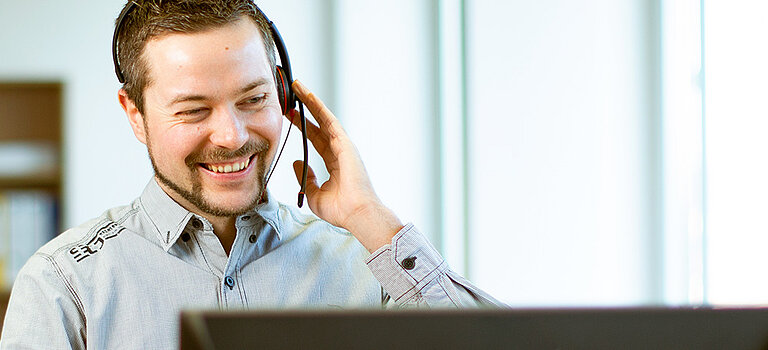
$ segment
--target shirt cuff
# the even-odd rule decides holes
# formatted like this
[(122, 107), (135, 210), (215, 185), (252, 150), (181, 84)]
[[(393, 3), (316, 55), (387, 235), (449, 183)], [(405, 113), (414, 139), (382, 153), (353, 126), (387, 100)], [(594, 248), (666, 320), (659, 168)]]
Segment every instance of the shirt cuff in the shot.
[(415, 228), (413, 224), (409, 223), (394, 236), (391, 244), (385, 245), (373, 252), (366, 262), (375, 277), (396, 303), (401, 303), (418, 295), (423, 288), (446, 271), (448, 267), (443, 258), (422, 234)]

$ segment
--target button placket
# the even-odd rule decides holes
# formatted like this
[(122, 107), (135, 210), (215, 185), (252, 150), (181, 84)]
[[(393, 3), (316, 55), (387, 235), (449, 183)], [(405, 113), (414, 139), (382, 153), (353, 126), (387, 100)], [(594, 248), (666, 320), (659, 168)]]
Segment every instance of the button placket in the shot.
[[(238, 272), (239, 260), (241, 259), (247, 244), (244, 237), (247, 236), (250, 242), (253, 238), (253, 234), (248, 234), (249, 228), (248, 222), (253, 220), (253, 216), (245, 215), (238, 219), (239, 223), (236, 227), (237, 230), (236, 239), (229, 254), (224, 272), (225, 276), (223, 280), (223, 284), (225, 292), (233, 291), (236, 283), (235, 277)], [(230, 295), (235, 299), (230, 299), (230, 301), (239, 300), (235, 295)], [(242, 303), (242, 294), (239, 302)]]
[(233, 278), (230, 276), (226, 276), (224, 280), (225, 285), (231, 290), (233, 290), (234, 284), (235, 283), (234, 278)]

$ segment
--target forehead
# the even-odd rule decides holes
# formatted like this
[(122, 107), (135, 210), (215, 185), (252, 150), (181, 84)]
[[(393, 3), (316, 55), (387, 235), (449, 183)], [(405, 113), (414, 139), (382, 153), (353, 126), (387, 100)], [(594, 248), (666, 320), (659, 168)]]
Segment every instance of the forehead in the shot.
[(165, 34), (151, 39), (147, 44), (143, 53), (143, 59), (147, 63), (149, 78), (147, 89), (162, 94), (167, 94), (206, 90), (216, 89), (220, 90), (249, 83), (258, 79), (271, 78), (272, 68), (267, 57), (262, 36), (257, 26), (249, 18), (242, 18), (236, 22), (194, 33), (179, 33)]

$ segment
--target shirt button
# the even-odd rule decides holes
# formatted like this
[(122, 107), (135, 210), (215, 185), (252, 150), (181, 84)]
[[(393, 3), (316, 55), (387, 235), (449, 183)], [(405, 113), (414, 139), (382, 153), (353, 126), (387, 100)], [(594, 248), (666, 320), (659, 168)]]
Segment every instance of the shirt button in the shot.
[(197, 218), (194, 218), (192, 221), (192, 226), (196, 229), (201, 229), (203, 226), (202, 222)]
[(187, 233), (183, 233), (183, 236), (182, 234), (181, 238), (183, 242), (188, 242), (191, 238), (189, 234)]
[(230, 276), (226, 276), (225, 279), (225, 285), (229, 287), (230, 290), (232, 290), (234, 285), (234, 279)]
[(416, 257), (410, 257), (402, 260), (401, 264), (403, 268), (404, 268), (407, 270), (413, 270), (411, 269), (415, 268), (415, 263)]
[(257, 239), (257, 236), (255, 235), (251, 235), (249, 238), (249, 242), (251, 243), (255, 243)]
[(241, 219), (242, 221), (246, 221), (250, 220), (251, 217), (247, 215), (245, 217), (244, 215)]

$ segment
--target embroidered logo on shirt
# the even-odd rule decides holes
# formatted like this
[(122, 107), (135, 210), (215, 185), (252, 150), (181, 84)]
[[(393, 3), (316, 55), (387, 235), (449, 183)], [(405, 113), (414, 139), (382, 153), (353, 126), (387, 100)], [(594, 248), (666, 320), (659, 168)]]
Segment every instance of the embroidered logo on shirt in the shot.
[(118, 236), (126, 228), (114, 222), (110, 222), (97, 230), (95, 236), (86, 243), (84, 244), (80, 244), (69, 250), (69, 252), (77, 262), (79, 262), (96, 253), (103, 248), (105, 241)]

